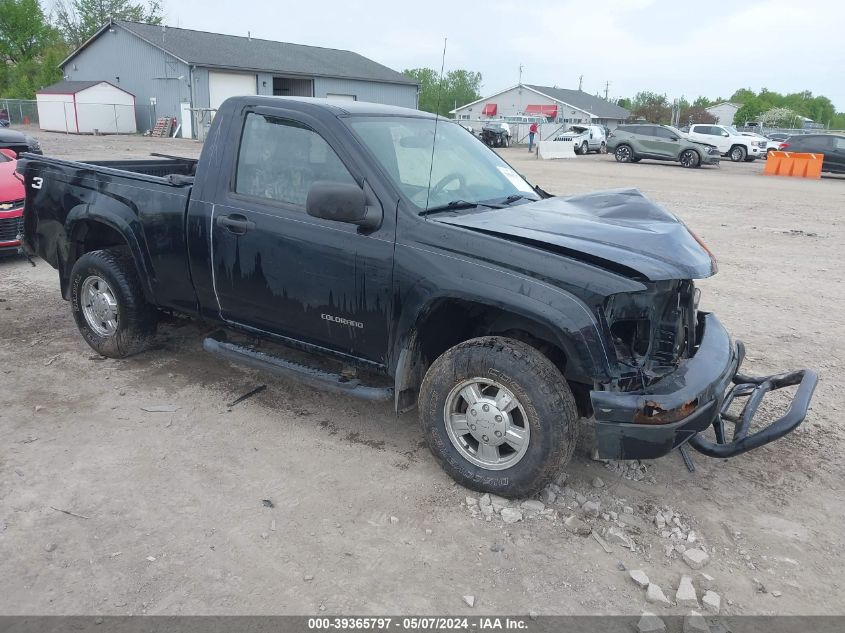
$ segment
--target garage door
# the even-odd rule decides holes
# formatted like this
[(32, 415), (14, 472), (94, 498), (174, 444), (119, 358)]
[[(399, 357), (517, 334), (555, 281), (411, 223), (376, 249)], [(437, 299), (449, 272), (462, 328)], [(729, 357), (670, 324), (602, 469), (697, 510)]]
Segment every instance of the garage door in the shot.
[(257, 95), (256, 74), (209, 72), (209, 85), (210, 107), (216, 109), (229, 97), (244, 95)]

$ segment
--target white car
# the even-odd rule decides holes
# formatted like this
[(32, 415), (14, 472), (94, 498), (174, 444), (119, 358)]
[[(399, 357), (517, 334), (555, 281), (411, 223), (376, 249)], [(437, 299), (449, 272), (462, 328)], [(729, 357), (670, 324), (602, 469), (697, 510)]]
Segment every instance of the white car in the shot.
[(768, 140), (744, 135), (731, 126), (704, 124), (695, 124), (690, 127), (687, 137), (691, 140), (716, 146), (722, 155), (728, 157), (734, 162), (751, 161), (766, 156)]
[(770, 139), (756, 133), (750, 132), (743, 132), (742, 135), (752, 137), (759, 141), (765, 142), (766, 146), (765, 147), (766, 152), (762, 156), (762, 158), (767, 158), (769, 152), (779, 150), (783, 144), (783, 141), (775, 140)]
[(586, 154), (591, 151), (595, 151), (601, 153), (606, 153), (607, 149), (607, 141), (604, 130), (601, 126), (595, 125), (572, 125), (569, 130), (555, 137), (555, 141), (565, 141), (572, 142), (574, 146), (574, 150), (576, 154)]

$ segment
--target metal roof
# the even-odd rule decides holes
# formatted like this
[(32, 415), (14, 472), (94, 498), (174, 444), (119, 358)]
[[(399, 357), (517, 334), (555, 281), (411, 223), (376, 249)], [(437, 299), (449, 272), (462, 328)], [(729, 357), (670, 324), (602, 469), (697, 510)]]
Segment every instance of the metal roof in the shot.
[(214, 68), (276, 73), (280, 75), (315, 76), (363, 80), (399, 84), (417, 85), (416, 81), (398, 72), (351, 51), (272, 41), (255, 38), (220, 34), (166, 26), (119, 20), (107, 24), (63, 62), (63, 66), (98, 37), (112, 25), (119, 26), (152, 45), (172, 55), (187, 64)]
[(553, 99), (570, 105), (601, 118), (610, 119), (627, 119), (630, 115), (629, 110), (583, 91), (536, 85), (524, 84), (524, 85)]
[[(93, 86), (103, 83), (109, 83), (104, 81), (61, 81), (57, 83), (41, 89), (36, 92), (39, 94), (75, 94)], [(120, 90), (122, 89), (112, 86)]]

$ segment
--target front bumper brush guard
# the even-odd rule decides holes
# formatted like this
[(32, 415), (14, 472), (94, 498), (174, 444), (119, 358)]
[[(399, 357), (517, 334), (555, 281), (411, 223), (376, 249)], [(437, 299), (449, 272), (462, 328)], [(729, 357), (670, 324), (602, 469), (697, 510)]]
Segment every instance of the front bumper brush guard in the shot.
[[(817, 373), (809, 368), (796, 371), (762, 377), (756, 377), (736, 373), (732, 379), (734, 386), (726, 395), (719, 414), (713, 423), (716, 442), (712, 442), (702, 437), (700, 433), (691, 438), (688, 443), (698, 451), (710, 457), (723, 458), (733, 457), (764, 445), (781, 438), (797, 428), (805, 419), (818, 379)], [(765, 395), (769, 392), (795, 385), (799, 385), (786, 413), (781, 417), (753, 434), (749, 435), (752, 421)], [(747, 397), (748, 399), (739, 415), (731, 414), (729, 410), (735, 398)], [(725, 421), (735, 424), (731, 441), (726, 441)], [(741, 342), (737, 342), (739, 359), (744, 358), (744, 347)]]

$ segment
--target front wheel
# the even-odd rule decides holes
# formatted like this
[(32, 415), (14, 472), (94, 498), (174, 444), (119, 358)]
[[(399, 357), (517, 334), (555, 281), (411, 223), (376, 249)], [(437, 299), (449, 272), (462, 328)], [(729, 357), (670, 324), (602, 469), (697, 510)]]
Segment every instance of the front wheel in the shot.
[(700, 158), (697, 152), (691, 149), (687, 149), (682, 152), (679, 158), (679, 161), (682, 166), (686, 168), (692, 168), (697, 167), (700, 163)]
[(583, 155), (587, 155), (589, 151), (589, 147), (587, 142), (583, 142), (580, 149), (580, 154)]
[(621, 163), (626, 163), (630, 162), (634, 159), (632, 149), (627, 145), (621, 145), (615, 150), (614, 155), (617, 161)]
[(141, 281), (130, 253), (125, 246), (88, 252), (78, 259), (72, 268), (70, 280), (71, 309), (79, 330), (88, 344), (101, 355), (114, 358), (124, 358), (145, 350), (151, 342), (156, 330), (157, 314), (155, 307), (147, 302), (144, 296)]
[(522, 497), (538, 492), (570, 458), (577, 440), (577, 410), (571, 390), (557, 367), (536, 349), (520, 341), (498, 337), (483, 337), (466, 341), (450, 349), (436, 359), (427, 372), (420, 389), (419, 419), (430, 449), (446, 472), (459, 483), (469, 488), (508, 497)]
[(742, 162), (746, 157), (747, 153), (745, 148), (741, 146), (737, 145), (732, 148), (729, 155), (732, 162)]

